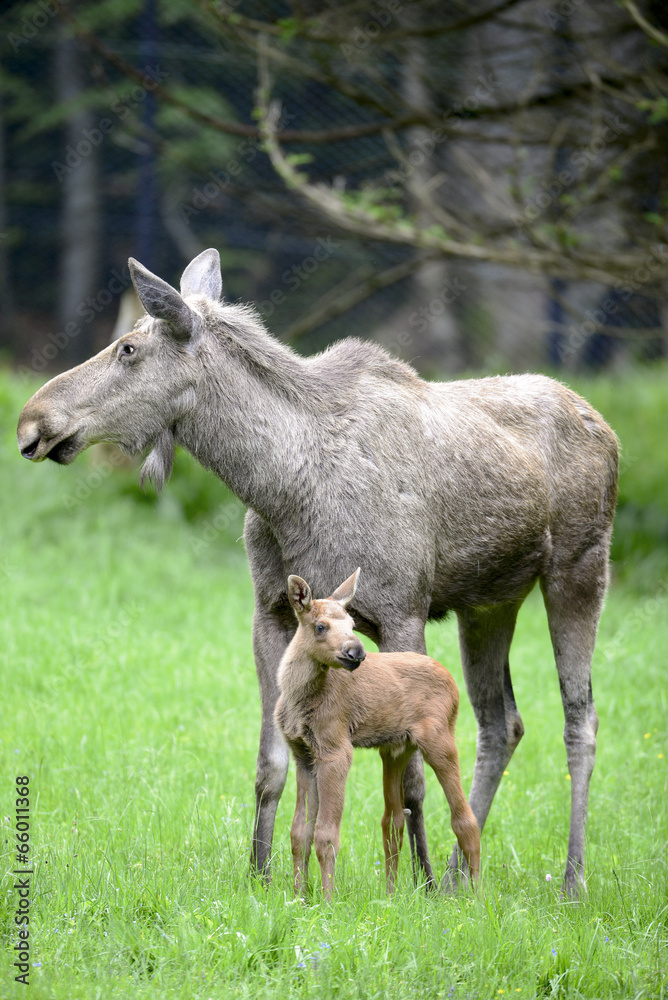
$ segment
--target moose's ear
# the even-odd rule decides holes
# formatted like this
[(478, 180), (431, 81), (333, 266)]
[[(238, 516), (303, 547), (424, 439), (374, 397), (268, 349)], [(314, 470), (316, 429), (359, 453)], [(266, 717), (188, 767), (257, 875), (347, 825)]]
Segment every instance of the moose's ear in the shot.
[(135, 259), (129, 258), (128, 264), (132, 281), (138, 296), (147, 313), (154, 318), (163, 320), (168, 323), (174, 336), (179, 340), (189, 340), (193, 331), (194, 317), (192, 312), (178, 292), (165, 281), (153, 274)]
[(291, 605), (297, 614), (305, 613), (311, 608), (312, 600), (312, 594), (309, 586), (301, 577), (291, 574), (288, 578), (288, 597)]
[(360, 572), (359, 566), (356, 571), (343, 583), (338, 587), (328, 599), (336, 601), (345, 607), (353, 597), (356, 591), (358, 579)]
[(220, 259), (218, 251), (214, 247), (204, 251), (192, 260), (183, 273), (180, 284), (180, 290), (183, 297), (191, 295), (203, 295), (215, 301), (219, 301), (222, 293), (222, 281)]

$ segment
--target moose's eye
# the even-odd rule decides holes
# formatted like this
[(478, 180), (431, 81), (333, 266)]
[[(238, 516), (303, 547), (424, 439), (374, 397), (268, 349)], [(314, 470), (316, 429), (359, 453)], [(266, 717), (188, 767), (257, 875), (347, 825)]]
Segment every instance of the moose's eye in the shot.
[(136, 348), (130, 343), (126, 343), (121, 346), (119, 353), (119, 357), (126, 357), (132, 355), (136, 352)]
[(320, 635), (324, 634), (327, 630), (327, 625), (323, 623), (317, 623), (315, 627), (315, 632)]

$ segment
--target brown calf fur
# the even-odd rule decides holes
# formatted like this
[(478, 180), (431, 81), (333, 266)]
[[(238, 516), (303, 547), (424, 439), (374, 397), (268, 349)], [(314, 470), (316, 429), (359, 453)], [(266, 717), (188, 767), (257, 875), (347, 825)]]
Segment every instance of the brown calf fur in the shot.
[(412, 755), (418, 749), (436, 774), (450, 806), (452, 827), (473, 879), (478, 875), (480, 860), (480, 836), (477, 822), (463, 792), (454, 734), (459, 701), (456, 683), (446, 668), (428, 656), (410, 652), (368, 653), (353, 632), (354, 621), (344, 609), (356, 591), (359, 569), (326, 600), (313, 600), (308, 584), (297, 575), (288, 577), (288, 596), (299, 626), (281, 661), (278, 674), (280, 693), (274, 717), (295, 758), (297, 769), (297, 803), (291, 830), (295, 894), (303, 893), (313, 841), (321, 870), (324, 897), (331, 900), (335, 862), (339, 848), (345, 786), (355, 747), (378, 747), (382, 759), (385, 808), (382, 825), (388, 893), (393, 893), (404, 828), (403, 774)]

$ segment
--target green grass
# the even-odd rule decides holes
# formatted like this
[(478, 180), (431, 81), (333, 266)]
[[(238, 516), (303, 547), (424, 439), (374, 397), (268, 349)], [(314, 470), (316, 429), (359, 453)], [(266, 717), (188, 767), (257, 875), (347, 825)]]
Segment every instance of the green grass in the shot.
[(617, 570), (637, 589), (644, 589), (655, 581), (668, 576), (668, 512), (666, 430), (668, 426), (668, 367), (664, 364), (597, 379), (569, 379), (572, 388), (582, 393), (608, 420), (620, 439), (620, 468), (619, 495), (612, 552)]
[[(380, 761), (374, 752), (358, 752), (348, 784), (335, 903), (326, 907), (315, 892), (307, 905), (292, 901), (288, 831), (294, 799), (292, 773), (277, 817), (273, 883), (267, 892), (247, 876), (260, 707), (250, 641), (252, 594), (241, 541), (241, 510), (219, 484), (185, 464), (159, 500), (140, 500), (133, 470), (110, 471), (109, 453), (93, 449), (68, 469), (24, 462), (15, 450), (12, 425), (27, 389), (1, 381), (0, 516), (4, 530), (0, 567), (1, 771), (0, 996), (63, 1000), (149, 997), (384, 998), (667, 997), (668, 993), (668, 738), (665, 651), (668, 646), (668, 591), (655, 576), (630, 571), (610, 592), (594, 664), (594, 691), (601, 721), (597, 764), (592, 783), (587, 847), (588, 897), (579, 908), (558, 900), (567, 840), (569, 785), (562, 739), (563, 715), (540, 596), (532, 594), (521, 614), (512, 656), (514, 685), (527, 730), (498, 793), (483, 838), (483, 891), (454, 898), (428, 897), (413, 888), (406, 846), (395, 899), (385, 898), (382, 870)], [(13, 983), (15, 791), (16, 775), (30, 776), (32, 859), (30, 987)], [(435, 869), (442, 874), (453, 841), (442, 794), (429, 773), (425, 817)], [(463, 690), (454, 621), (428, 628), (429, 649), (450, 668)], [(476, 727), (463, 692), (458, 737), (465, 788), (471, 783)]]

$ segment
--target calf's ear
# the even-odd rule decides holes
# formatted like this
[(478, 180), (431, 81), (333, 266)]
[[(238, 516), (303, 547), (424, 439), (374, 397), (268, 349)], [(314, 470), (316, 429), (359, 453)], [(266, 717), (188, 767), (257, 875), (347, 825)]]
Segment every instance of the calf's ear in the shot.
[(359, 566), (356, 571), (343, 583), (338, 587), (328, 599), (336, 601), (345, 607), (353, 597), (356, 591), (358, 579), (360, 572)]
[(309, 585), (301, 577), (291, 574), (288, 578), (288, 597), (291, 605), (297, 614), (305, 613), (311, 608), (312, 600), (312, 595)]
[(183, 273), (180, 284), (180, 290), (183, 297), (191, 295), (203, 295), (215, 301), (221, 299), (222, 289), (222, 279), (219, 253), (215, 248), (209, 248), (201, 253), (191, 261)]
[(194, 315), (181, 296), (172, 286), (154, 274), (133, 258), (129, 258), (128, 264), (132, 281), (138, 296), (147, 313), (154, 318), (166, 321), (175, 339), (188, 341), (193, 333)]

